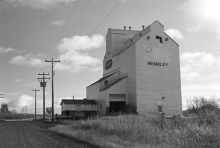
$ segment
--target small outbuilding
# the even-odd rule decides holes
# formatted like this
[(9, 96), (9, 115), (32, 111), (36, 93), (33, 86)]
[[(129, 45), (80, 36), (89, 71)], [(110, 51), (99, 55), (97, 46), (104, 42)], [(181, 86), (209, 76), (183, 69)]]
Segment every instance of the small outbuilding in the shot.
[(62, 99), (61, 104), (60, 102), (61, 108), (61, 115), (68, 116), (68, 115), (72, 115), (75, 113), (73, 112), (82, 111), (86, 116), (87, 117), (97, 115), (97, 105), (94, 100), (80, 99)]

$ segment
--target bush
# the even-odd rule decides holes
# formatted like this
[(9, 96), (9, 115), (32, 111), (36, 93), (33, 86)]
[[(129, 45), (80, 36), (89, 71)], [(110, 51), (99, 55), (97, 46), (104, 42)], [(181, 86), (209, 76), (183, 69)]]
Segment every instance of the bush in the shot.
[(212, 125), (217, 124), (219, 124), (220, 122), (220, 114), (218, 112), (208, 111), (210, 110), (205, 110), (205, 112), (203, 112), (199, 113), (198, 117), (198, 121), (199, 125), (204, 124)]
[(191, 106), (187, 111), (187, 113), (192, 113), (199, 114), (203, 112), (204, 113), (208, 111), (220, 112), (219, 111), (218, 104), (219, 100), (220, 99), (218, 99), (214, 97), (213, 97), (209, 99), (207, 99), (203, 97), (195, 97), (194, 99), (190, 101)]

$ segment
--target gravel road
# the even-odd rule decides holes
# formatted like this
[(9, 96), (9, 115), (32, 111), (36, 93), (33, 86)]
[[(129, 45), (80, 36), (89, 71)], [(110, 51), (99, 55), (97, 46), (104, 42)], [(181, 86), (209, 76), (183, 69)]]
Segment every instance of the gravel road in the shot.
[(95, 148), (94, 146), (88, 145), (81, 143), (69, 138), (63, 137), (54, 133), (51, 132), (43, 128), (41, 128), (35, 124), (28, 122), (3, 122), (1, 123), (0, 124), (0, 148)]

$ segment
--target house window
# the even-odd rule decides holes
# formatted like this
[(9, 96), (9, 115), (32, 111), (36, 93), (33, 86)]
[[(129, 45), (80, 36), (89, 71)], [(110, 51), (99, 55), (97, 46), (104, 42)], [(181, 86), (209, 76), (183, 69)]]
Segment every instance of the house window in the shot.
[(96, 109), (98, 107), (96, 105), (92, 105), (92, 109)]
[(158, 107), (158, 113), (162, 113), (163, 111), (163, 107), (164, 106), (160, 105)]
[(100, 104), (100, 109), (102, 109), (102, 104)]
[(108, 84), (108, 80), (105, 80), (104, 83), (106, 87)]
[(79, 110), (81, 109), (81, 105), (76, 105), (76, 109)]

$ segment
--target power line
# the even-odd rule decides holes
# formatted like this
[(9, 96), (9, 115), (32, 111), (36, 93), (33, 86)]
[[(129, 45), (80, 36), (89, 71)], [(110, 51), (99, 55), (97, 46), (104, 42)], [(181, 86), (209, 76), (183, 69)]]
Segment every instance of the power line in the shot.
[[(71, 32), (75, 26), (77, 22), (78, 22), (82, 15), (84, 11), (85, 11), (89, 4), (91, 0), (89, 0), (84, 8), (81, 12), (77, 19), (74, 23), (67, 35), (68, 36)], [(77, 5), (76, 3), (75, 7)], [(54, 44), (54, 46), (53, 49), (55, 46)], [(77, 2), (78, 4), (78, 1)], [(72, 12), (71, 13), (72, 15)], [(47, 56), (47, 58), (48, 58), (48, 57)]]
[(100, 6), (94, 14), (83, 28), (80, 33), (81, 34), (88, 25), (92, 20), (101, 8), (105, 3), (107, 0), (105, 0)]
[[(98, 28), (106, 19), (116, 8), (121, 2), (123, 0), (120, 0), (113, 8), (106, 16), (96, 27), (89, 35), (89, 36), (95, 32)], [(79, 49), (88, 39), (89, 38), (85, 39), (83, 43), (77, 47), (77, 49), (73, 51), (73, 52), (63, 63), (69, 59), (78, 49), (79, 51)], [(62, 64), (61, 62), (60, 66), (55, 69), (56, 70), (62, 66)]]
[[(91, 0), (89, 0), (85, 7), (84, 8), (81, 12), (78, 18), (77, 19), (68, 33), (67, 36), (69, 35), (75, 26), (76, 24), (79, 20), (84, 12), (88, 6)], [(105, 0), (100, 6), (94, 14), (83, 28), (80, 33), (81, 34), (92, 20), (101, 8), (103, 6), (107, 0)], [(76, 3), (75, 7), (77, 5)], [(55, 48), (55, 45), (54, 46)]]
[(67, 35), (68, 36), (71, 32), (75, 26), (77, 22), (78, 22), (82, 15), (84, 11), (85, 11), (91, 0), (89, 0), (85, 7), (84, 8), (81, 12), (77, 19), (74, 23), (72, 27)]
[(5, 94), (0, 94), (0, 98), (4, 98), (4, 96), (1, 96)]
[[(83, 28), (79, 34), (81, 34), (83, 32), (90, 22), (91, 22), (98, 12), (106, 2), (108, 0), (103, 1), (103, 2), (97, 10), (90, 19), (87, 23)], [(85, 6), (83, 11), (81, 11), (81, 13), (79, 17), (78, 17), (76, 22), (74, 23), (73, 27), (72, 27), (67, 35), (68, 36), (72, 30), (75, 26), (75, 25), (78, 21), (79, 19), (82, 15), (84, 11), (87, 7), (90, 1), (89, 1), (86, 6)]]
[(58, 36), (55, 41), (54, 46), (52, 46), (52, 47), (48, 54), (46, 58), (48, 58), (48, 57), (55, 46), (57, 41), (58, 41), (59, 38), (61, 34), (66, 26), (67, 23), (70, 18), (70, 17), (75, 9), (77, 5), (79, 0), (77, 0), (75, 5), (73, 7), (66, 20), (63, 26), (62, 27), (62, 28), (59, 33)]

